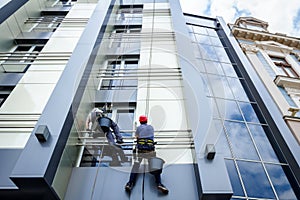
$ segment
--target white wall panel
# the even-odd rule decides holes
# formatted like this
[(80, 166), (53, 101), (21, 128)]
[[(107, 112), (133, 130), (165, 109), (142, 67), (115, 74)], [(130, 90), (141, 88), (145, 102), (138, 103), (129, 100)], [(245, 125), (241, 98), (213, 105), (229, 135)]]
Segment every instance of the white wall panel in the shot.
[(27, 72), (22, 78), (19, 83), (21, 84), (24, 83), (31, 84), (29, 83), (40, 84), (46, 84), (44, 83), (50, 84), (48, 83), (56, 84), (58, 81), (62, 72), (63, 71), (47, 71), (43, 72), (39, 71), (34, 71), (30, 72)]
[(18, 84), (12, 92), (11, 94), (1, 107), (0, 110), (1, 113), (29, 113), (36, 114), (42, 113), (43, 110), (55, 86), (55, 84)]
[(8, 134), (2, 133), (0, 135), (0, 149), (15, 148), (24, 148), (25, 144), (26, 146), (27, 141), (30, 136), (31, 132), (27, 132), (29, 133), (6, 133)]

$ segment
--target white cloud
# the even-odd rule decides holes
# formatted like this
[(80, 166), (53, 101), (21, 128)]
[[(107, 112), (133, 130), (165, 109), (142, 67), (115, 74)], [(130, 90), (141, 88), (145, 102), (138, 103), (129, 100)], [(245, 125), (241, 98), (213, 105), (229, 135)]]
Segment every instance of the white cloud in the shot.
[[(298, 10), (300, 9), (300, 5), (299, 0), (263, 0), (265, 1), (259, 0), (180, 0), (184, 12), (189, 12), (194, 14), (207, 16), (212, 17), (221, 16), (228, 23), (234, 23), (237, 18), (242, 15), (245, 16), (251, 16), (267, 22), (269, 23), (269, 31), (273, 33), (277, 32), (281, 33), (285, 33), (291, 36), (300, 37), (300, 30), (294, 29), (293, 20), (296, 18)], [(209, 12), (205, 12), (209, 4), (210, 8)], [(300, 24), (300, 20), (296, 23)]]

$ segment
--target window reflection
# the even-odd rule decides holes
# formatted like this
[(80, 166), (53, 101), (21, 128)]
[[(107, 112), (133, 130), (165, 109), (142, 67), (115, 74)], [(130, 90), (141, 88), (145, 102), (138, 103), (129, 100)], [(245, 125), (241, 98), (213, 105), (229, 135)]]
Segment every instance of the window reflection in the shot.
[(272, 190), (269, 180), (268, 180), (265, 172), (261, 163), (247, 162), (241, 161), (237, 161), (238, 167), (240, 171), (241, 175), (248, 197), (257, 198), (271, 198), (271, 199), (275, 198), (275, 196)]
[(224, 48), (222, 47), (214, 47), (216, 54), (216, 55), (221, 63), (222, 62), (230, 63), (230, 61)]
[(281, 165), (276, 165), (266, 164), (266, 168), (269, 175), (274, 186), (276, 192), (280, 200), (281, 199), (288, 199), (290, 200), (297, 199), (293, 190), (292, 189), (290, 184), (286, 177)]
[(259, 160), (257, 153), (250, 137), (247, 129), (245, 124), (236, 122), (225, 121), (224, 123), (226, 128), (230, 143), (231, 143), (234, 156), (237, 158), (247, 159), (254, 160)]
[(224, 74), (220, 63), (218, 62), (214, 62), (206, 60), (204, 62), (206, 70), (207, 73), (218, 74), (222, 75)]
[(208, 45), (204, 44), (199, 44), (199, 48), (201, 52), (202, 56), (203, 59), (210, 60), (218, 61), (218, 57), (213, 46)]
[(239, 79), (237, 78), (230, 78), (228, 77), (227, 79), (234, 95), (235, 97), (235, 99), (242, 101), (249, 101), (247, 94), (246, 95), (245, 91), (242, 86)]
[(226, 100), (222, 99), (216, 99), (216, 100), (221, 117), (232, 120), (243, 121), (243, 118), (241, 113), (235, 101)]
[(249, 103), (247, 103), (239, 102), (240, 107), (242, 111), (244, 117), (247, 122), (254, 122), (259, 123), (259, 121), (255, 112), (251, 104)]
[(195, 34), (196, 39), (198, 43), (202, 44), (206, 44), (211, 45), (211, 43), (208, 36), (203, 35)]
[(225, 160), (225, 162), (229, 176), (231, 183), (231, 185), (233, 189), (233, 195), (236, 196), (245, 196), (244, 193), (239, 177), (235, 166), (233, 160)]
[(248, 126), (256, 144), (259, 152), (263, 160), (266, 161), (279, 163), (279, 161), (268, 139), (265, 132), (262, 127), (263, 126), (259, 125), (248, 124)]
[(233, 95), (231, 91), (227, 81), (225, 77), (214, 75), (208, 75), (208, 79), (210, 84), (211, 90), (212, 90), (215, 97), (225, 98), (230, 99), (234, 99)]
[[(216, 145), (216, 152), (221, 152), (223, 156), (228, 158), (232, 158), (232, 157), (228, 143), (228, 141), (227, 140), (223, 129), (222, 126), (218, 127), (220, 131), (221, 132)], [(215, 121), (216, 125), (219, 125), (216, 123), (220, 123), (220, 122), (216, 122)]]
[(230, 64), (222, 63), (222, 65), (224, 72), (226, 76), (237, 77), (237, 75), (235, 71), (233, 66), (231, 65), (233, 64)]

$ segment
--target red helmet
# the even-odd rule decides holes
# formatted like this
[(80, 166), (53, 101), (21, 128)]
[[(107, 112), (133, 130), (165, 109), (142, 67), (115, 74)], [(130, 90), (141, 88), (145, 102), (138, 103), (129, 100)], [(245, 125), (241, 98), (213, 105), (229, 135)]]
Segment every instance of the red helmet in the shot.
[(140, 123), (147, 123), (147, 119), (148, 120), (147, 116), (143, 115), (142, 114), (139, 118)]

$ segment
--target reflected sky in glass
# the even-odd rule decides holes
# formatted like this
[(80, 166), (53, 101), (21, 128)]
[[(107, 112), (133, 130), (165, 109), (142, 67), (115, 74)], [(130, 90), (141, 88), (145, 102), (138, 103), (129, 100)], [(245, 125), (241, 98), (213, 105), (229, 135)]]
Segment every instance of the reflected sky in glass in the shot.
[(241, 84), (239, 79), (237, 78), (233, 78), (227, 77), (227, 79), (234, 95), (237, 100), (241, 101), (245, 101), (249, 102), (249, 101), (248, 97), (243, 88)]
[(259, 198), (269, 198), (274, 199), (275, 197), (269, 181), (268, 180), (262, 165), (259, 163), (241, 161), (237, 161), (238, 167), (240, 171), (242, 178), (248, 197)]
[(266, 164), (266, 168), (268, 173), (275, 188), (275, 190), (279, 198), (279, 199), (296, 200), (297, 198), (294, 193), (288, 180), (285, 175), (284, 170), (283, 172), (282, 166), (278, 165), (276, 165)]
[(219, 62), (207, 61), (206, 59), (204, 62), (207, 74), (208, 73), (215, 74), (224, 75), (224, 73), (221, 66)]
[(261, 125), (258, 125), (248, 124), (248, 126), (253, 137), (259, 152), (263, 160), (265, 161), (279, 163), (279, 161), (268, 139), (264, 130)]
[(199, 44), (199, 48), (201, 52), (203, 60), (204, 59), (209, 60), (218, 61), (218, 57), (213, 46), (204, 44)]
[(243, 118), (241, 113), (236, 102), (234, 101), (222, 99), (216, 99), (217, 104), (221, 115), (223, 118), (232, 120), (243, 121)]
[(222, 62), (222, 66), (226, 76), (235, 77), (237, 77), (237, 75), (232, 65), (233, 64), (223, 63)]
[(229, 158), (233, 158), (232, 157), (228, 143), (223, 129), (221, 120), (213, 120), (214, 125), (215, 129), (216, 129), (220, 131), (219, 137), (216, 144), (216, 152), (220, 152), (218, 153), (223, 155), (222, 156)]
[(215, 49), (215, 51), (218, 57), (220, 62), (222, 62), (231, 63), (224, 48), (222, 47), (214, 47)]
[(233, 190), (233, 195), (236, 196), (245, 196), (242, 187), (237, 171), (235, 166), (233, 160), (225, 160), (225, 162), (229, 176), (230, 180)]
[(208, 74), (208, 76), (207, 76), (211, 87), (214, 95), (216, 97), (231, 99), (233, 99), (234, 98), (227, 81), (225, 77), (224, 76), (212, 75)]
[(255, 112), (251, 104), (249, 103), (247, 103), (239, 102), (239, 105), (241, 109), (245, 119), (248, 122), (252, 122), (259, 123), (259, 121)]
[(224, 124), (228, 134), (230, 142), (232, 145), (234, 156), (237, 158), (255, 160), (259, 160), (257, 153), (250, 137), (247, 129), (245, 124), (236, 122), (225, 121)]

